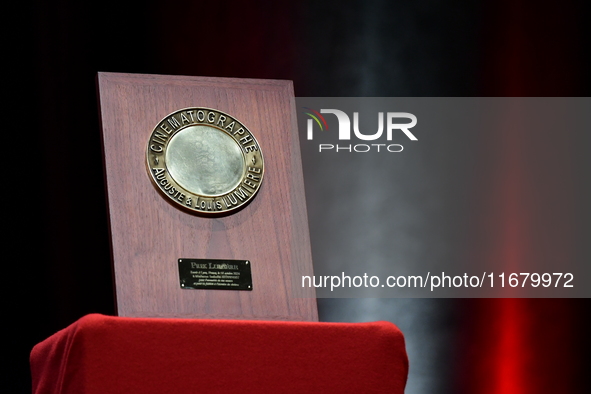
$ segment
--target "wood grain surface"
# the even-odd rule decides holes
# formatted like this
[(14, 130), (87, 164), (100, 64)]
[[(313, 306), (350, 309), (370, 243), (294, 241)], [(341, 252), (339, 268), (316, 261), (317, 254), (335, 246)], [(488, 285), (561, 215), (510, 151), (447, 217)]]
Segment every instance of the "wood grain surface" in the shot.
[[(313, 275), (308, 225), (292, 81), (99, 73), (98, 81), (108, 202), (117, 311), (122, 316), (318, 321), (314, 289), (301, 288), (301, 275)], [(265, 175), (259, 192), (246, 208), (234, 214), (218, 218), (204, 218), (178, 209), (162, 197), (150, 181), (145, 162), (146, 146), (152, 130), (168, 114), (186, 107), (205, 107), (217, 109), (234, 116), (247, 126), (259, 143), (265, 160)], [(251, 260), (253, 291), (207, 290), (188, 290), (180, 288), (177, 262), (179, 258)]]

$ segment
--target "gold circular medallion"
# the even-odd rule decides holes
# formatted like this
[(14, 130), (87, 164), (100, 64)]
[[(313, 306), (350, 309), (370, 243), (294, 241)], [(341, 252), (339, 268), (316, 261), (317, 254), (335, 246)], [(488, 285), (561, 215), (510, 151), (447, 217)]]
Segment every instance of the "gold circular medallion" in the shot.
[(204, 108), (186, 108), (170, 114), (157, 124), (151, 134), (146, 151), (147, 166), (150, 177), (158, 189), (174, 204), (197, 214), (208, 215), (228, 214), (241, 208), (253, 198), (259, 189), (263, 178), (264, 168), (263, 156), (258, 142), (249, 130), (239, 121), (230, 115), (214, 109)]

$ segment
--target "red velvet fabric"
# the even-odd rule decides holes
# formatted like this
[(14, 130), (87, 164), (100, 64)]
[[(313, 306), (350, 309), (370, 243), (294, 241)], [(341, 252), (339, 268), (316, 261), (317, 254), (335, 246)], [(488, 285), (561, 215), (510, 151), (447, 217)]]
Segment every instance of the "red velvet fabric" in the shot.
[(316, 323), (139, 318), (111, 317), (94, 314), (84, 317), (35, 346), (30, 357), (34, 394), (176, 393), (308, 393), (403, 393), (407, 378), (408, 364), (403, 335), (396, 326), (387, 322), (361, 323)]

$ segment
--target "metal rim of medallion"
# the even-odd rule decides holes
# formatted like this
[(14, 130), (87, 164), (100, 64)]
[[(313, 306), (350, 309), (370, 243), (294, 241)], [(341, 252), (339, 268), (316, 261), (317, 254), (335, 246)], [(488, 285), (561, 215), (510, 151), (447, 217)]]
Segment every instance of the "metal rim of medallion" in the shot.
[(175, 111), (164, 118), (154, 127), (147, 144), (146, 155), (147, 169), (153, 184), (166, 198), (176, 206), (192, 213), (204, 216), (218, 216), (233, 213), (242, 208), (254, 198), (260, 188), (264, 173), (264, 163), (260, 146), (254, 136), (246, 126), (234, 117), (217, 109), (198, 107), (192, 107)]

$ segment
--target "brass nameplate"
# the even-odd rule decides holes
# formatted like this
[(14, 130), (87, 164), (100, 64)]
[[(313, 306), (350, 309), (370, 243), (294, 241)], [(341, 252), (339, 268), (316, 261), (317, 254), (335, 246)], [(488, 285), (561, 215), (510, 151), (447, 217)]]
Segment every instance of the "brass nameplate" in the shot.
[(187, 108), (171, 113), (156, 125), (148, 141), (146, 153), (147, 166), (150, 177), (154, 184), (165, 197), (176, 206), (197, 214), (211, 216), (233, 213), (242, 208), (255, 196), (260, 187), (264, 172), (263, 156), (259, 145), (253, 134), (237, 119), (218, 110), (206, 108)]
[(201, 289), (224, 290), (252, 290), (252, 278), (250, 261), (246, 260), (223, 260), (201, 259), (187, 259), (183, 258), (178, 260), (180, 284), (180, 287), (184, 289)]

